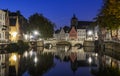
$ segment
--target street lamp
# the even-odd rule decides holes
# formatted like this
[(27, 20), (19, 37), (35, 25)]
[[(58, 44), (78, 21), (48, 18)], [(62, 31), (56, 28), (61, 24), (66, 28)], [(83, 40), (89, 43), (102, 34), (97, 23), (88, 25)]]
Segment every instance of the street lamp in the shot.
[(92, 40), (93, 31), (91, 30), (90, 29), (87, 33), (88, 35), (88, 39), (91, 39)]
[(33, 33), (35, 34), (33, 35), (39, 35), (39, 32), (35, 30)]
[(93, 33), (90, 29), (88, 32), (88, 35), (92, 35)]
[(36, 29), (34, 32), (33, 30), (34, 39), (37, 40), (39, 35), (39, 33)]

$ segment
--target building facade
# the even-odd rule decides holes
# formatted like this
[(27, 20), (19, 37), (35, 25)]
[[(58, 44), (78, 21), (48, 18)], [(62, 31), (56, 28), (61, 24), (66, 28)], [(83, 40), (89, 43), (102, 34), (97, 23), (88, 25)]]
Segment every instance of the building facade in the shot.
[[(74, 14), (73, 17), (71, 19), (71, 27), (75, 26), (74, 27), (76, 31), (77, 37), (76, 38), (78, 39), (75, 39), (80, 41), (83, 40), (81, 41), (85, 40), (94, 40), (94, 26), (92, 21), (78, 21), (78, 19)], [(76, 36), (75, 34), (74, 36)], [(72, 29), (71, 28), (71, 30), (72, 30)]]
[(15, 11), (17, 12), (9, 12), (9, 29), (10, 27), (9, 34), (10, 34), (9, 38), (11, 42), (17, 42), (19, 40), (23, 40), (24, 39), (23, 35), (24, 31), (22, 30), (27, 29), (25, 27), (27, 23), (27, 21), (24, 16), (21, 15), (20, 11)]
[(19, 32), (20, 32), (19, 26), (20, 26), (18, 21), (18, 17), (17, 16), (15, 17), (10, 16), (10, 32), (9, 30), (10, 37), (9, 37), (11, 42), (17, 42), (18, 41), (20, 37), (19, 38), (20, 34)]
[(78, 21), (77, 17), (74, 15), (73, 16), (71, 19), (71, 22), (69, 30), (63, 29), (59, 31), (61, 32), (58, 32), (55, 34), (56, 38), (57, 40), (57, 38), (67, 40), (76, 40), (80, 41), (89, 40), (95, 40), (95, 35), (96, 34), (96, 36), (96, 38), (98, 34), (97, 34), (95, 32), (95, 26), (94, 26), (92, 21)]
[(74, 26), (72, 26), (69, 33), (69, 40), (77, 40), (77, 32)]
[(77, 37), (78, 41), (82, 40), (82, 41), (86, 40), (86, 29), (77, 29)]
[(65, 32), (63, 28), (61, 28), (59, 35), (59, 39), (61, 40), (65, 40)]
[(8, 34), (9, 30), (9, 24), (8, 26), (9, 23), (9, 19), (8, 21), (9, 15), (8, 17), (8, 12), (4, 10), (0, 10), (0, 42), (4, 43), (9, 41), (9, 32)]

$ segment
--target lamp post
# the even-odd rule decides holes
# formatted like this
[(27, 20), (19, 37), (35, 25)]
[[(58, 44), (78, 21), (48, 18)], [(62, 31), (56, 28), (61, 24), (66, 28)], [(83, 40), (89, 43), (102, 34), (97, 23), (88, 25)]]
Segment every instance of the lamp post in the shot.
[(37, 38), (35, 37), (38, 37), (39, 33), (36, 29), (35, 31), (30, 32), (25, 35), (24, 35), (26, 40), (32, 41), (30, 40), (34, 39), (36, 40)]
[(88, 38), (87, 36), (88, 40), (91, 39), (92, 41), (93, 37), (92, 38), (93, 34), (93, 31), (92, 30), (88, 30), (87, 34)]
[(39, 34), (39, 33), (36, 29), (35, 31), (33, 31), (35, 41), (36, 39), (37, 41)]
[(39, 35), (39, 32), (35, 30), (34, 33), (35, 35)]

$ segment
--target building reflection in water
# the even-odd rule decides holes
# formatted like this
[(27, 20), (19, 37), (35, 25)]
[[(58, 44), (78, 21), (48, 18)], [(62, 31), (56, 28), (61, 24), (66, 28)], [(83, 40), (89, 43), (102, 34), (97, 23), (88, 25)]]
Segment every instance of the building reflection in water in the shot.
[(5, 51), (1, 51), (0, 56), (0, 76), (7, 76), (9, 72), (8, 73), (9, 65), (8, 67), (9, 64), (8, 59), (8, 55)]
[[(18, 67), (17, 71), (18, 69), (18, 76), (21, 76), (27, 73), (28, 74), (34, 76), (40, 76), (46, 73), (52, 68), (56, 66), (54, 59), (60, 60), (60, 62), (66, 62), (70, 63), (71, 70), (72, 70), (74, 74), (78, 69), (78, 68), (83, 67), (88, 67), (92, 68), (94, 67), (98, 68), (99, 66), (98, 54), (97, 54), (92, 51), (93, 52), (89, 51), (95, 49), (92, 47), (88, 47), (87, 49), (87, 47), (79, 49), (77, 48), (79, 47), (73, 47), (69, 48), (68, 46), (60, 46), (58, 47), (53, 47), (48, 49), (41, 47), (37, 48), (37, 51), (32, 49), (32, 50), (27, 51), (21, 56), (20, 57), (19, 61), (16, 63), (20, 63), (16, 66)], [(2, 53), (1, 55), (0, 53), (0, 76), (9, 76), (9, 72), (8, 72), (10, 68), (9, 67), (10, 63), (9, 65), (9, 60), (11, 55), (6, 54)], [(111, 66), (115, 66), (120, 67), (120, 62), (117, 60), (108, 56), (104, 55), (102, 60), (103, 63)], [(90, 58), (90, 62), (89, 60)]]

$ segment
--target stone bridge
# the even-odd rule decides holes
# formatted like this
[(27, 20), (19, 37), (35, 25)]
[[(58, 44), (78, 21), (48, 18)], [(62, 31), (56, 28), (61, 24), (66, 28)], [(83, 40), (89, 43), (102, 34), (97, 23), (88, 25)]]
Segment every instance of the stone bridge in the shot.
[(58, 44), (69, 44), (70, 42), (71, 46), (76, 46), (74, 45), (79, 44), (83, 45), (84, 41), (81, 41), (69, 40), (70, 41), (66, 40), (68, 41), (62, 40), (46, 40), (44, 41), (44, 45), (47, 44), (51, 44), (52, 46), (56, 46)]

